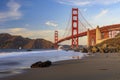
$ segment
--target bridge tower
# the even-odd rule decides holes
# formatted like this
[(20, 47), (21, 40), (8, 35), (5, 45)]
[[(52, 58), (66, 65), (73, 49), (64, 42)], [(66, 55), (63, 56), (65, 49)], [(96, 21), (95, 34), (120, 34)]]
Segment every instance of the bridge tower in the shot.
[(74, 37), (75, 34), (79, 35), (78, 34), (78, 8), (72, 8), (72, 43), (71, 47), (74, 48), (78, 48), (78, 37)]
[(56, 48), (58, 48), (58, 43), (57, 45), (58, 39), (58, 31), (55, 31), (54, 36), (54, 41), (55, 45), (54, 43), (54, 48), (58, 49)]

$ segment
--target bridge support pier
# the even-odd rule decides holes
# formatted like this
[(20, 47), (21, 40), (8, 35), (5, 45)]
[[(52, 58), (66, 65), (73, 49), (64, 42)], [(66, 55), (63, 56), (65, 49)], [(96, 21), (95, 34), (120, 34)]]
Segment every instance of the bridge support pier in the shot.
[(88, 46), (93, 46), (99, 43), (100, 43), (108, 38), (109, 38), (109, 32), (108, 31), (104, 32), (101, 32), (99, 26), (97, 26), (95, 30), (92, 31), (88, 29), (87, 34), (88, 42), (87, 46), (90, 47)]
[[(102, 36), (102, 34), (98, 25), (96, 29), (97, 30), (91, 31), (88, 29), (87, 34), (88, 42), (87, 46), (90, 47), (88, 46), (93, 46), (101, 42)], [(104, 35), (103, 34), (103, 36), (104, 36)]]
[[(101, 34), (99, 26), (97, 26), (96, 31), (96, 44), (100, 43), (102, 38), (102, 34), (101, 36), (102, 32)], [(104, 34), (103, 35), (104, 37)]]
[(88, 41), (87, 46), (89, 47), (90, 46), (94, 46), (96, 43), (96, 35), (95, 31), (92, 31), (88, 29), (87, 34)]
[(87, 43), (87, 47), (91, 46), (90, 45), (90, 30), (88, 28), (87, 35), (87, 40), (88, 38)]

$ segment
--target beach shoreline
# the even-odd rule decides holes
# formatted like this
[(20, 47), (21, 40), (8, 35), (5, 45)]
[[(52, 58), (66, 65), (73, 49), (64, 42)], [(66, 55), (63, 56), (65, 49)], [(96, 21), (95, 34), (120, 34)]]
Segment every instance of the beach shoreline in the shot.
[(120, 63), (120, 54), (118, 53), (114, 53), (100, 54), (96, 53), (98, 54), (91, 55), (82, 59), (71, 60), (67, 60), (54, 62), (52, 66), (45, 68), (28, 69), (25, 69), (25, 71), (23, 73), (8, 77), (2, 78), (0, 78), (0, 80), (69, 80), (67, 79), (72, 80), (120, 80), (120, 69), (119, 71)]

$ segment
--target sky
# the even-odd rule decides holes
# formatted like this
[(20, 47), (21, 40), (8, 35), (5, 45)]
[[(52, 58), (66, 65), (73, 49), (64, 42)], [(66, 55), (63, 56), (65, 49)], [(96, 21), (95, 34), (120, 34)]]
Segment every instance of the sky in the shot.
[[(101, 26), (115, 24), (119, 24), (120, 22), (120, 15), (119, 17), (120, 11), (120, 0), (0, 0), (0, 33), (9, 33), (13, 35), (20, 35), (24, 37), (33, 38), (31, 39), (39, 38), (43, 38), (50, 41), (54, 42), (54, 31), (57, 30), (59, 31), (59, 39), (63, 37), (67, 24), (70, 23), (69, 20), (71, 13), (72, 8), (79, 8), (80, 11), (84, 17), (94, 28), (98, 25), (101, 27)], [(80, 41), (84, 41), (85, 38), (82, 39), (84, 40), (80, 40)], [(85, 43), (83, 42), (82, 42), (80, 43)]]

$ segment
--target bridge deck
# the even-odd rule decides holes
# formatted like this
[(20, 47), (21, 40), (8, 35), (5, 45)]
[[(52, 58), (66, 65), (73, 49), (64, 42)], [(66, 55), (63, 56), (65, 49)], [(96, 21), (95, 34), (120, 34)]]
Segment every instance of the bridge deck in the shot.
[[(107, 32), (111, 31), (116, 30), (120, 31), (120, 24), (113, 24), (115, 25), (111, 25), (100, 27), (100, 31), (103, 32)], [(74, 35), (74, 37), (80, 37), (87, 36), (87, 31), (83, 32), (82, 32), (77, 35)], [(72, 39), (72, 36), (67, 36), (69, 37), (66, 37), (62, 39), (60, 39), (57, 43), (63, 42), (63, 41)], [(95, 33), (96, 29), (92, 29), (92, 30), (89, 31)]]

